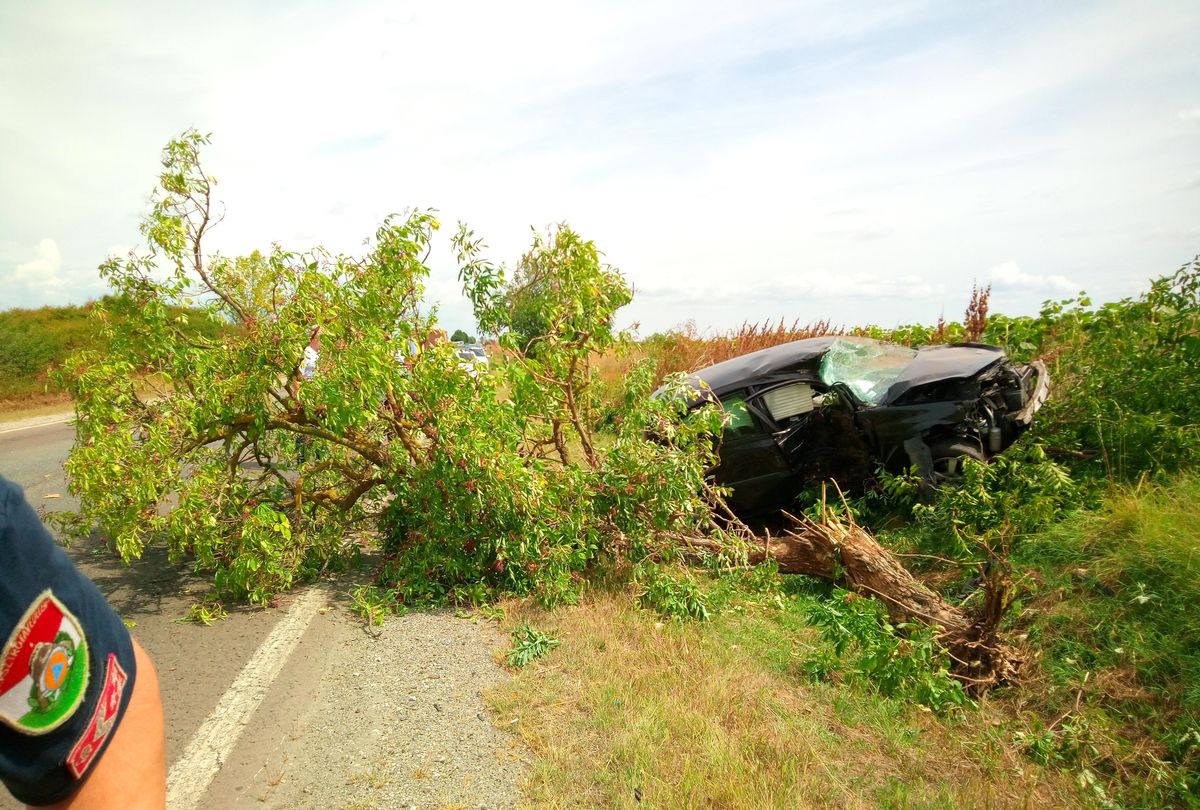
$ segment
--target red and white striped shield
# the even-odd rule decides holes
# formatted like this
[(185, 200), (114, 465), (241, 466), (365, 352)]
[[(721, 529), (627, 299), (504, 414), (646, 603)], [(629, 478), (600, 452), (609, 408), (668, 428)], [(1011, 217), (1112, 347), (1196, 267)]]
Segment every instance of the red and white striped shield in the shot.
[(50, 591), (46, 590), (35, 599), (11, 633), (3, 649), (2, 667), (0, 671), (0, 720), (21, 733), (32, 735), (44, 734), (56, 728), (71, 717), (83, 700), (88, 680), (88, 653), (86, 641), (79, 622)]

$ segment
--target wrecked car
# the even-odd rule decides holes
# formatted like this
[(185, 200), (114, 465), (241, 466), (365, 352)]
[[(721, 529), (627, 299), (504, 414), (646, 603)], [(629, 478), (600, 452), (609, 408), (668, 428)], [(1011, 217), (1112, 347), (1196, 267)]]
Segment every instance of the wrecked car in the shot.
[(694, 372), (688, 379), (697, 392), (692, 409), (718, 403), (728, 415), (713, 476), (718, 484), (733, 489), (728, 503), (739, 515), (750, 515), (788, 506), (807, 484), (833, 479), (846, 491), (860, 491), (874, 479), (880, 466), (894, 473), (915, 468), (927, 486), (934, 487), (960, 476), (962, 458), (985, 460), (1007, 448), (1027, 429), (1049, 393), (1049, 380), (1044, 363), (1014, 364), (999, 347), (975, 343), (926, 346), (918, 349), (857, 337), (816, 337), (767, 348)]

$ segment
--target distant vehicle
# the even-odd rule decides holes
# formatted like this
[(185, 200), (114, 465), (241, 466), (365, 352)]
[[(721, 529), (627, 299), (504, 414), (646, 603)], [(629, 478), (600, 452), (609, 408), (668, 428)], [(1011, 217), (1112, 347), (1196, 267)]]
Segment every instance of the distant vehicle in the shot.
[(474, 343), (472, 344), (467, 344), (467, 348), (471, 350), (479, 360), (483, 361), (486, 365), (488, 358), (484, 346), (478, 343)]
[(719, 403), (730, 417), (721, 439), (718, 464), (713, 472), (716, 483), (733, 488), (729, 506), (743, 516), (788, 507), (806, 484), (831, 478), (851, 492), (871, 481), (879, 464), (896, 473), (913, 466), (931, 487), (960, 478), (962, 458), (985, 460), (1009, 447), (1028, 427), (1049, 393), (1049, 377), (1040, 360), (1027, 365), (1012, 363), (1000, 347), (971, 343), (911, 348), (863, 338), (819, 337), (779, 345), (726, 361), (689, 375), (696, 392), (693, 408)]
[(482, 345), (478, 344), (466, 344), (455, 342), (456, 352), (461, 366), (470, 376), (475, 377), (482, 372), (486, 372), (489, 366), (489, 361)]

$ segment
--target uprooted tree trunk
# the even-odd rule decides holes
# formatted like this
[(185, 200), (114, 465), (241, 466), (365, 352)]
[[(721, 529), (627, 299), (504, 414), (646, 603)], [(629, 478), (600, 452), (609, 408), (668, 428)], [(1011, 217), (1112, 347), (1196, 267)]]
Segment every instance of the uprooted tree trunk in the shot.
[[(803, 574), (845, 582), (852, 590), (883, 600), (894, 623), (915, 621), (938, 629), (937, 639), (953, 661), (951, 671), (972, 694), (980, 695), (1014, 677), (1020, 662), (1015, 650), (1000, 640), (996, 629), (1009, 604), (1007, 584), (998, 572), (984, 578), (985, 599), (979, 609), (971, 614), (953, 605), (920, 582), (866, 530), (852, 521), (829, 516), (822, 522), (789, 516), (793, 525), (783, 534), (756, 536), (751, 541), (747, 562), (753, 565), (772, 558), (781, 573)], [(715, 550), (713, 541), (689, 539), (691, 546)]]

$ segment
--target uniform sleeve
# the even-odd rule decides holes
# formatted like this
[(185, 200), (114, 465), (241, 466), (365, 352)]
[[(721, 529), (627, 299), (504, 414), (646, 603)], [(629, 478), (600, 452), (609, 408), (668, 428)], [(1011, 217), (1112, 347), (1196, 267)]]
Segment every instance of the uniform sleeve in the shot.
[(111, 740), (128, 704), (136, 675), (132, 644), (127, 629), (93, 583), (78, 571), (35, 514), (18, 487), (0, 477), (0, 639), (4, 640), (0, 669), (0, 778), (18, 800), (34, 805), (61, 802), (80, 786)]

